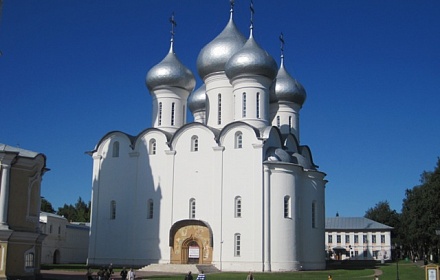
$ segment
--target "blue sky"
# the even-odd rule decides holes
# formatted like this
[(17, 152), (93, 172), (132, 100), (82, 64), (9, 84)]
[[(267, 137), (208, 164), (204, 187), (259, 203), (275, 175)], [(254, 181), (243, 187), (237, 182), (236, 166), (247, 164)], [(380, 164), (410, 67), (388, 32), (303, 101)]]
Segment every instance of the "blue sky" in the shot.
[[(326, 202), (327, 216), (363, 216), (366, 210), (380, 201), (388, 200), (392, 208), (400, 212), (405, 190), (419, 184), (420, 174), (425, 170), (433, 170), (440, 153), (440, 35), (440, 1), (373, 0), (369, 1), (338, 0), (330, 1), (254, 0), (254, 38), (279, 62), (279, 34), (283, 31), (285, 42), (285, 66), (304, 86), (308, 95), (302, 110), (300, 128), (301, 144), (311, 147), (315, 163), (327, 174)], [(1, 117), (0, 142), (43, 153), (47, 156), (47, 166), (52, 170), (43, 177), (42, 194), (56, 209), (65, 203), (74, 204), (79, 197), (89, 202), (91, 193), (92, 159), (84, 153), (93, 149), (102, 136), (110, 131), (119, 130), (134, 135), (151, 126), (151, 97), (145, 85), (145, 74), (168, 53), (170, 34), (169, 16), (174, 12), (176, 20), (175, 50), (179, 58), (197, 77), (197, 88), (201, 83), (196, 70), (196, 59), (199, 51), (223, 29), (229, 17), (229, 1), (175, 0), (154, 1), (146, 0), (121, 1), (111, 0), (82, 1), (64, 0), (4, 0), (0, 24), (0, 107)], [(250, 17), (249, 1), (236, 0), (234, 18), (237, 26), (247, 37)]]

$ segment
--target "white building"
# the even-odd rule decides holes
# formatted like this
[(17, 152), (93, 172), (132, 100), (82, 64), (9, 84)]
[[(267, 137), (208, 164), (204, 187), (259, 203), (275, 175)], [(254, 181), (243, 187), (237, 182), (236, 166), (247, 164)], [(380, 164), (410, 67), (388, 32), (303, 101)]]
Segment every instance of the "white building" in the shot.
[(363, 217), (332, 217), (326, 219), (325, 246), (329, 259), (340, 260), (350, 259), (353, 260), (389, 260), (392, 258), (391, 251), (391, 233), (392, 227), (385, 225)]
[[(192, 72), (181, 63), (174, 52), (173, 37), (169, 52), (162, 61), (150, 69), (146, 77), (146, 84), (153, 99), (152, 126), (135, 136), (116, 131), (107, 133), (90, 153), (93, 158), (92, 211), (88, 264), (146, 265), (153, 263), (183, 264), (188, 263), (211, 264), (223, 271), (284, 271), (325, 268), (324, 236), (325, 230), (325, 174), (318, 170), (312, 159), (311, 149), (300, 143), (299, 112), (306, 98), (306, 91), (285, 69), (282, 55), (280, 68), (270, 55), (257, 44), (251, 30), (247, 40), (233, 22), (233, 10), (231, 6), (230, 18), (223, 31), (201, 50), (197, 59), (197, 68), (203, 83), (194, 93), (195, 79)], [(186, 108), (191, 109), (195, 122), (186, 123)]]
[(46, 235), (42, 245), (41, 263), (46, 264), (86, 263), (87, 257), (89, 241), (89, 225), (82, 223), (71, 223), (65, 218), (58, 215), (45, 212), (40, 212), (40, 229), (41, 233)]

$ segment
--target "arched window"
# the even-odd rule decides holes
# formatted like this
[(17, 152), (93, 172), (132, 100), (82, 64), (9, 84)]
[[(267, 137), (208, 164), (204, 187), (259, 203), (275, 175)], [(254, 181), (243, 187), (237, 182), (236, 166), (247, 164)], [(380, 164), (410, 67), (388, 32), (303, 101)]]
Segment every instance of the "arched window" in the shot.
[(238, 131), (237, 133), (236, 131), (235, 138), (235, 148), (237, 149), (241, 149), (242, 147), (242, 143), (243, 137), (242, 132)]
[(291, 133), (292, 125), (292, 116), (289, 116), (289, 130)]
[(311, 220), (312, 228), (316, 228), (316, 202), (314, 202), (316, 201), (312, 202), (312, 215)]
[(158, 125), (161, 126), (162, 120), (162, 102), (159, 102), (159, 108), (158, 121)]
[(236, 196), (238, 197), (235, 197), (235, 217), (237, 218), (241, 218), (242, 216), (242, 200), (240, 196)]
[(171, 125), (174, 126), (175, 124), (175, 104), (173, 101), (171, 111)]
[(277, 116), (277, 126), (279, 129), (281, 125), (280, 122), (280, 116)]
[(241, 253), (241, 234), (237, 233), (234, 236), (234, 256), (235, 256), (239, 257)]
[(147, 219), (153, 219), (153, 216), (154, 204), (152, 199), (149, 199), (147, 204), (148, 210)]
[(192, 135), (191, 142), (191, 151), (194, 152), (198, 151), (199, 147), (198, 146), (199, 142), (198, 141), (198, 137), (194, 135), (193, 137)]
[(246, 116), (246, 93), (244, 92), (242, 96), (242, 117), (245, 118)]
[(222, 124), (221, 123), (222, 111), (222, 103), (221, 94), (218, 94), (218, 125)]
[(112, 220), (116, 219), (116, 201), (112, 200), (110, 204), (110, 219)]
[(149, 145), (149, 154), (151, 155), (155, 155), (156, 153), (156, 141), (154, 138), (150, 140)]
[(291, 200), (290, 196), (286, 195), (285, 197), (284, 195), (284, 218), (291, 218)]
[(112, 157), (119, 157), (119, 146), (120, 146), (118, 141), (115, 141), (113, 144)]
[(33, 268), (35, 265), (35, 256), (33, 252), (29, 253), (28, 252), (25, 256), (25, 267), (28, 268)]
[(257, 92), (256, 101), (256, 117), (259, 118), (260, 118), (260, 94), (261, 93)]
[(195, 219), (196, 215), (196, 200), (193, 198), (191, 198), (189, 202), (189, 218), (194, 219)]

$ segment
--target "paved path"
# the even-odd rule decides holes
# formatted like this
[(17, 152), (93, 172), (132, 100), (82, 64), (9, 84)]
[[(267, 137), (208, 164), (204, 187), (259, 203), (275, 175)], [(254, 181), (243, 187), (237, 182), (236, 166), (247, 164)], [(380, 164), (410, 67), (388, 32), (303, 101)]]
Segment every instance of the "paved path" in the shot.
[[(42, 276), (42, 280), (86, 280), (87, 278), (85, 274), (86, 272), (69, 271), (57, 270), (42, 270), (41, 272)], [(144, 279), (147, 277), (151, 276), (164, 275), (169, 275), (173, 273), (165, 272), (158, 272), (140, 271), (136, 271), (136, 279)], [(111, 278), (112, 279), (117, 280), (121, 279), (119, 275), (118, 274), (114, 274), (115, 277)]]

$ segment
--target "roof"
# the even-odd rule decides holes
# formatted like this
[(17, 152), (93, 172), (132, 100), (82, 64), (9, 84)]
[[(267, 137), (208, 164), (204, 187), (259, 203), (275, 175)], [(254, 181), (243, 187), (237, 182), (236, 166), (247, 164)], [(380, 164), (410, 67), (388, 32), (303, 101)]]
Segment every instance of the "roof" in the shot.
[(380, 223), (364, 217), (332, 217), (326, 218), (325, 227), (325, 231), (332, 230), (391, 230), (394, 228), (381, 223)]
[(4, 152), (17, 153), (20, 157), (34, 158), (41, 153), (34, 152), (29, 150), (27, 150), (21, 148), (15, 147), (0, 143), (0, 152)]

